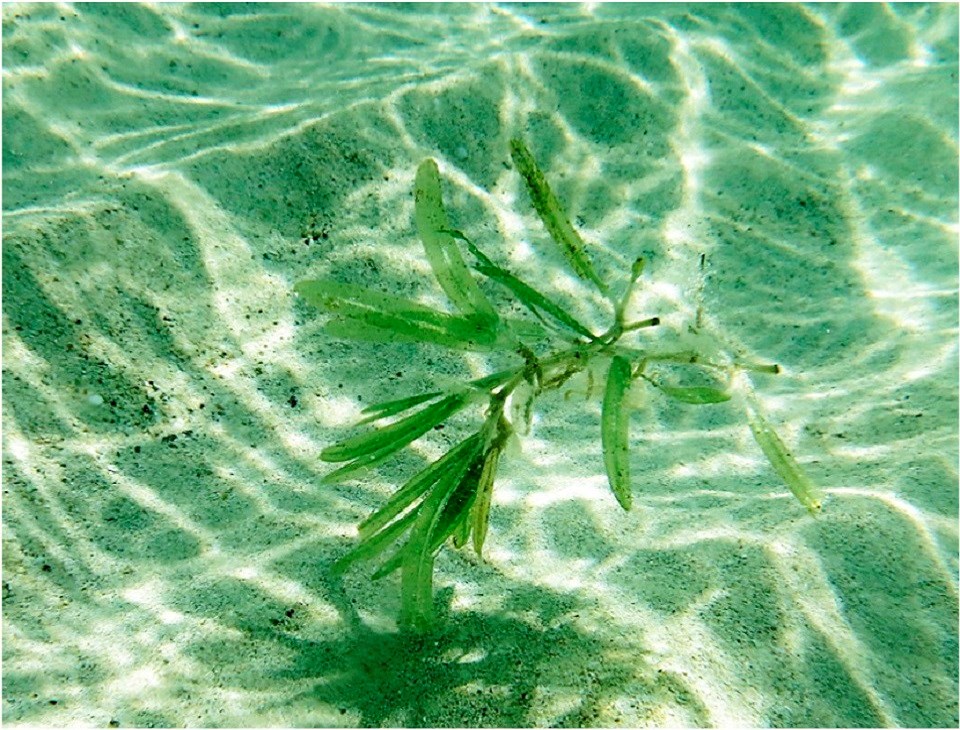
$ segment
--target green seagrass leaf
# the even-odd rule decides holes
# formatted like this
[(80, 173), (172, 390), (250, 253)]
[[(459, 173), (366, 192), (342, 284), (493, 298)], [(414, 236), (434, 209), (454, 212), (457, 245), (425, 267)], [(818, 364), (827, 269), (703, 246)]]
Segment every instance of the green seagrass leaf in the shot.
[(388, 448), (366, 453), (346, 463), (346, 464), (324, 475), (321, 479), (321, 484), (333, 484), (338, 482), (358, 471), (372, 467), (381, 463), (389, 458), (398, 450), (393, 448)]
[(335, 317), (330, 319), (322, 325), (321, 329), (329, 335), (338, 339), (387, 343), (403, 343), (424, 342), (441, 345), (453, 349), (469, 350), (471, 348), (458, 341), (453, 342), (448, 338), (436, 334), (424, 328), (413, 328), (413, 334), (408, 333), (369, 324), (365, 319), (354, 319), (343, 317)]
[(597, 274), (586, 250), (586, 245), (570, 221), (560, 202), (553, 193), (535, 159), (521, 138), (513, 138), (510, 142), (511, 156), (518, 171), (524, 180), (535, 210), (552, 238), (579, 277), (594, 284), (603, 295), (609, 298), (609, 288)]
[(323, 327), (328, 333), (339, 338), (384, 342), (427, 342), (461, 350), (485, 350), (512, 348), (512, 342), (500, 333), (497, 320), (482, 315), (458, 316), (443, 313), (409, 300), (351, 284), (329, 280), (306, 280), (295, 284), (295, 291), (308, 302), (333, 316)]
[(439, 173), (435, 160), (428, 158), (421, 163), (417, 170), (415, 181), (415, 221), (428, 261), (441, 287), (453, 303), (464, 315), (475, 316), (493, 323), (498, 319), (496, 312), (476, 283), (461, 256), (453, 237), (449, 232), (450, 225), (443, 205)]
[(798, 500), (811, 514), (816, 515), (821, 511), (823, 496), (821, 490), (809, 477), (788, 450), (776, 432), (758, 410), (752, 409), (748, 421), (753, 436), (770, 463)]
[(372, 560), (378, 558), (380, 554), (398, 539), (414, 522), (419, 510), (415, 508), (383, 530), (362, 539), (360, 543), (339, 559), (330, 567), (333, 575), (343, 574), (353, 563), (363, 560)]
[(444, 506), (442, 513), (431, 535), (430, 544), (433, 551), (438, 550), (445, 540), (458, 530), (463, 521), (467, 521), (473, 504), (477, 495), (477, 489), (485, 458), (485, 454), (480, 454), (479, 451), (470, 462), (467, 470), (462, 474), (457, 487), (451, 494)]
[(464, 327), (448, 328), (437, 328), (421, 322), (416, 322), (378, 313), (367, 313), (359, 319), (336, 317), (330, 319), (321, 328), (330, 335), (339, 339), (397, 343), (428, 343), (463, 351), (479, 351), (484, 352), (499, 349), (509, 349), (506, 344), (493, 339), (488, 332), (481, 331), (478, 337), (470, 337)]
[(358, 422), (357, 425), (389, 417), (397, 414), (442, 395), (442, 391), (431, 392), (373, 404), (362, 409), (361, 413), (367, 414), (365, 418)]
[(396, 334), (399, 340), (430, 342), (455, 349), (483, 351), (508, 348), (510, 343), (499, 338), (497, 323), (476, 317), (458, 317), (449, 315), (428, 319), (424, 317), (382, 312), (367, 312), (362, 319), (362, 323)]
[(651, 381), (662, 392), (674, 399), (687, 404), (710, 404), (724, 402), (730, 400), (731, 394), (725, 390), (704, 386), (674, 387)]
[(466, 518), (469, 515), (465, 514), (458, 524), (452, 535), (452, 542), (455, 548), (460, 549), (466, 544), (470, 537), (470, 533), (472, 528), (472, 522)]
[[(402, 594), (401, 625), (420, 631), (429, 626), (432, 609), (432, 578), (434, 557), (441, 544), (465, 522), (475, 495), (477, 464), (481, 461), (475, 453), (471, 461), (457, 459), (442, 475), (423, 502), (414, 509), (417, 513), (417, 520), (406, 543), (373, 574), (372, 580), (377, 580), (402, 567), (401, 590)], [(478, 451), (481, 443), (479, 434), (475, 434)]]
[(549, 315), (558, 323), (576, 334), (592, 340), (595, 336), (588, 328), (569, 314), (563, 308), (535, 289), (506, 270), (489, 263), (488, 259), (473, 245), (469, 244), (472, 250), (479, 261), (474, 267), (478, 272), (510, 290), (520, 302), (538, 317), (541, 317), (541, 311)]
[[(462, 478), (468, 467), (476, 458), (482, 445), (482, 439), (478, 433), (466, 439), (440, 459), (408, 482), (400, 491), (405, 493), (401, 498), (399, 493), (376, 513), (360, 524), (360, 536), (369, 535), (369, 539), (374, 539), (375, 535), (394, 530), (394, 525), (401, 521), (407, 526), (411, 514), (419, 514), (424, 505), (430, 501), (436, 493), (449, 494)], [(410, 539), (404, 545), (396, 550), (394, 554), (379, 567), (372, 576), (372, 580), (377, 580), (391, 573), (402, 565), (406, 553), (411, 543)], [(416, 506), (402, 517), (386, 526), (382, 527), (393, 516), (389, 513), (404, 509), (400, 504), (405, 501), (410, 503), (429, 490), (431, 494), (421, 504)]]
[(372, 311), (387, 312), (410, 317), (419, 317), (426, 321), (440, 320), (447, 315), (431, 308), (401, 297), (372, 290), (365, 287), (349, 283), (326, 279), (304, 280), (295, 284), (294, 291), (311, 305), (328, 312), (356, 316)]
[(454, 481), (434, 488), (425, 499), (421, 506), (407, 543), (401, 550), (401, 625), (416, 631), (426, 630), (432, 622), (433, 604), (432, 578), (434, 561), (433, 538), (444, 511), (444, 507), (459, 483)]
[(409, 541), (397, 549), (392, 556), (385, 561), (371, 576), (372, 581), (378, 580), (392, 573), (402, 565), (403, 558), (409, 542)]
[(377, 510), (360, 523), (358, 528), (361, 537), (366, 537), (381, 529), (437, 483), (447, 478), (453, 479), (457, 477), (458, 467), (469, 463), (474, 459), (482, 444), (478, 434), (474, 434), (463, 441), (409, 480)]
[(499, 386), (505, 383), (517, 374), (519, 368), (513, 367), (493, 373), (471, 381), (467, 384), (479, 391), (486, 392)]
[(609, 483), (614, 494), (623, 509), (629, 511), (632, 501), (630, 478), (628, 438), (629, 411), (624, 402), (624, 396), (631, 384), (631, 366), (627, 358), (617, 355), (612, 360), (608, 371), (601, 418), (601, 437), (604, 461)]
[[(430, 555), (435, 556), (439, 548), (447, 538), (452, 536), (455, 547), (460, 548), (468, 541), (472, 524), (470, 518), (476, 494), (476, 479), (465, 476), (454, 492), (450, 495), (439, 520), (433, 530), (430, 541)], [(403, 565), (406, 551), (410, 549), (409, 542), (402, 547), (373, 574), (372, 579), (376, 580), (390, 574)], [(420, 506), (414, 509), (419, 512)], [(435, 489), (442, 488), (439, 484)]]
[(471, 401), (472, 393), (464, 392), (451, 395), (391, 425), (352, 437), (324, 449), (319, 457), (325, 461), (338, 462), (351, 460), (368, 454), (386, 452), (391, 453), (403, 447), (464, 407)]
[(473, 506), (471, 517), (474, 550), (478, 556), (482, 556), (482, 549), (488, 528), (488, 523), (493, 489), (501, 451), (500, 447), (494, 447), (487, 453), (479, 479), (477, 490), (477, 496)]

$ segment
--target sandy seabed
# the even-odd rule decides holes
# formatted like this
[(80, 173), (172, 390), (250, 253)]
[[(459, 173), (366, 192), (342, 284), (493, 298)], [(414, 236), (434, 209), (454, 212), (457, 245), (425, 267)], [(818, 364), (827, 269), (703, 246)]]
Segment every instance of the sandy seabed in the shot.
[[(11, 726), (957, 726), (957, 486), (957, 5), (235, 5), (3, 4), (3, 721)], [(570, 272), (550, 243), (509, 160), (509, 138), (525, 137), (583, 235), (603, 279), (621, 288), (636, 256), (649, 261), (630, 313), (661, 318), (661, 327), (636, 334), (638, 348), (687, 343), (698, 305), (725, 347), (784, 369), (752, 380), (765, 411), (827, 497), (820, 516), (809, 516), (761, 456), (737, 402), (690, 408), (651, 394), (632, 417), (633, 510), (622, 512), (607, 488), (599, 440), (600, 396), (583, 381), (538, 400), (531, 434), (502, 462), (484, 556), (444, 549), (436, 565), (437, 628), (423, 637), (398, 632), (399, 580), (370, 581), (363, 565), (335, 579), (329, 565), (357, 542), (356, 525), (411, 473), (467, 434), (475, 414), (454, 420), (384, 466), (337, 485), (322, 484), (321, 448), (341, 438), (366, 404), (456, 383), (517, 361), (513, 353), (464, 353), (423, 345), (336, 341), (321, 330), (322, 318), (291, 293), (294, 281), (328, 276), (445, 307), (413, 229), (413, 172), (425, 156), (438, 160), (451, 219), (491, 256), (599, 329), (610, 314), (601, 296)], [(493, 288), (485, 289), (517, 317), (523, 312)]]

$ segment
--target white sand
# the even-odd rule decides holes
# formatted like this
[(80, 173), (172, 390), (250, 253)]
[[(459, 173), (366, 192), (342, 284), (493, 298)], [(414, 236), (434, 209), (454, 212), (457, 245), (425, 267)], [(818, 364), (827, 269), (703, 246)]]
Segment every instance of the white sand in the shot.
[[(181, 726), (713, 726), (957, 726), (957, 6), (837, 7), (681, 6), (186, 6), (4, 5), (3, 720), (10, 725)], [(634, 510), (622, 513), (607, 488), (600, 451), (598, 396), (549, 394), (538, 403), (533, 433), (503, 462), (484, 559), (445, 549), (436, 572), (439, 627), (425, 638), (396, 633), (399, 580), (370, 583), (363, 565), (334, 581), (328, 567), (356, 541), (355, 525), (414, 469), (469, 432), (461, 419), (363, 479), (327, 487), (318, 455), (366, 405), (490, 372), (513, 358), (330, 340), (290, 288), (298, 279), (330, 275), (440, 304), (412, 224), (412, 179), (421, 158), (438, 159), (451, 218), (493, 256), (599, 328), (609, 313), (552, 251), (509, 162), (508, 139), (525, 136), (582, 230), (602, 275), (620, 287), (636, 255), (650, 259), (633, 315), (662, 317), (662, 327), (637, 336), (637, 346), (672, 347), (696, 314), (699, 256), (708, 257), (702, 301), (708, 322), (734, 349), (785, 368), (783, 375), (752, 378), (771, 421), (829, 496), (821, 516), (809, 517), (763, 459), (738, 404), (687, 408), (653, 395), (633, 419)]]

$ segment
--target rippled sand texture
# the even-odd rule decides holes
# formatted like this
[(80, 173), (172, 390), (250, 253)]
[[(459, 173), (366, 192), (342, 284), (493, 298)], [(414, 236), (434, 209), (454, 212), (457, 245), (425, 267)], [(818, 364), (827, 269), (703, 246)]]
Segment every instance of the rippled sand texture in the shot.
[[(957, 6), (689, 6), (3, 5), (3, 720), (13, 724), (518, 726), (661, 725), (957, 725)], [(602, 302), (555, 257), (509, 162), (508, 139), (523, 134), (583, 232), (602, 275), (619, 282), (639, 254), (650, 260), (636, 312), (665, 321), (650, 341), (682, 331), (693, 315), (699, 256), (706, 254), (705, 312), (732, 343), (786, 373), (755, 378), (770, 417), (828, 496), (822, 517), (808, 517), (765, 462), (735, 407), (684, 407), (653, 399), (633, 417), (634, 510), (623, 514), (606, 487), (599, 444), (599, 398), (547, 396), (522, 454), (508, 458), (495, 494), (486, 561), (448, 550), (437, 563), (441, 626), (420, 640), (397, 634), (398, 581), (370, 584), (362, 569), (332, 582), (327, 569), (356, 539), (355, 525), (407, 475), (465, 433), (456, 422), (362, 480), (324, 487), (318, 454), (369, 403), (492, 371), (497, 359), (414, 346), (334, 342), (290, 289), (297, 279), (328, 275), (439, 303), (412, 226), (414, 168), (426, 155), (438, 159), (453, 220), (492, 254), (593, 324), (604, 322)]]

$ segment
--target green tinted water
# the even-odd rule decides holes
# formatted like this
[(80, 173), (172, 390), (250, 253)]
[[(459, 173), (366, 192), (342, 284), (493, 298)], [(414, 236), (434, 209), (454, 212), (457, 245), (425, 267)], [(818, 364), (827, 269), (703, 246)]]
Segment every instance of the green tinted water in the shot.
[[(521, 726), (548, 725), (957, 725), (957, 7), (953, 5), (5, 5), (3, 9), (3, 531), (3, 720), (12, 724)], [(785, 368), (763, 383), (763, 407), (827, 495), (821, 516), (810, 518), (773, 473), (735, 411), (649, 402), (632, 417), (633, 510), (623, 514), (607, 489), (599, 440), (601, 388), (585, 375), (538, 409), (522, 452), (504, 455), (482, 561), (447, 551), (437, 564), (439, 629), (425, 640), (396, 634), (397, 584), (330, 578), (329, 566), (356, 542), (355, 527), (399, 482), (464, 435), (455, 423), (362, 481), (323, 486), (319, 455), (368, 404), (490, 373), (502, 364), (486, 354), (331, 341), (290, 293), (294, 280), (328, 276), (436, 305), (442, 299), (421, 257), (413, 220), (413, 174), (424, 156), (439, 160), (453, 225), (591, 326), (603, 321), (602, 301), (550, 251), (510, 163), (509, 139), (529, 139), (605, 280), (622, 276), (641, 254), (649, 263), (633, 308), (681, 330), (697, 315), (700, 255), (707, 257), (702, 311), (737, 349)]]

